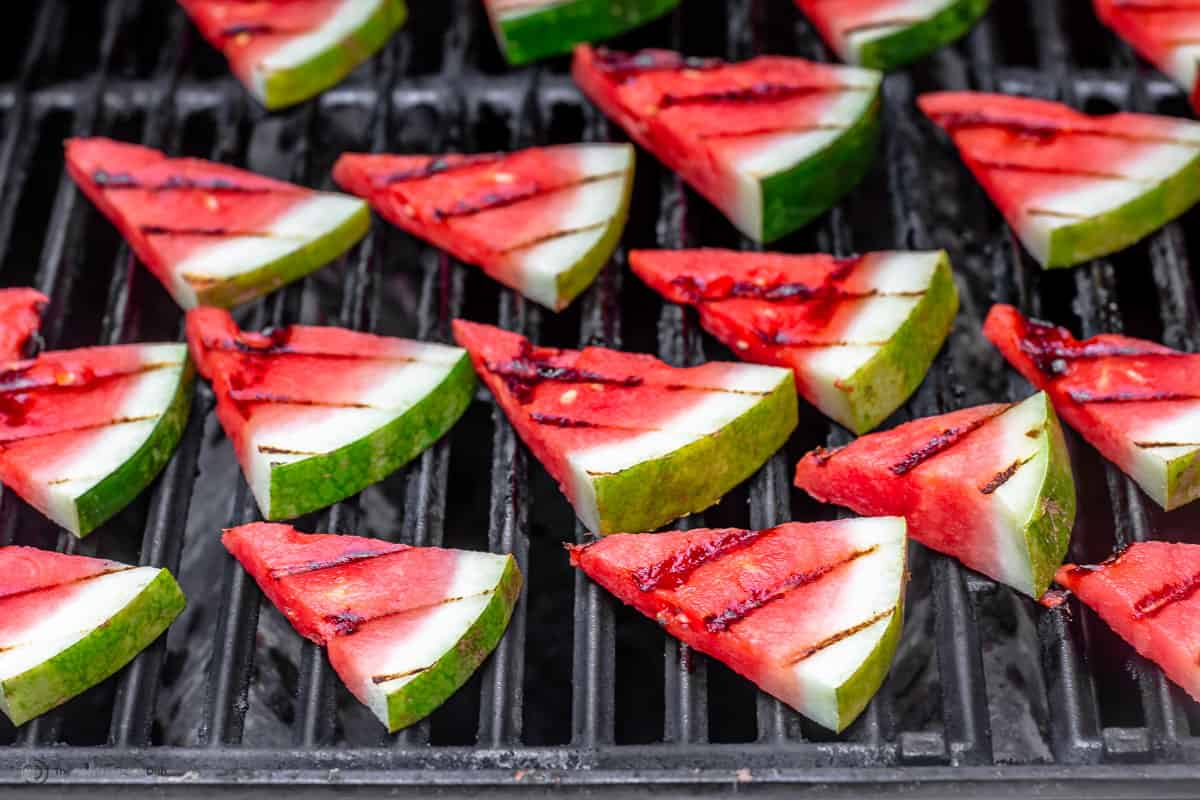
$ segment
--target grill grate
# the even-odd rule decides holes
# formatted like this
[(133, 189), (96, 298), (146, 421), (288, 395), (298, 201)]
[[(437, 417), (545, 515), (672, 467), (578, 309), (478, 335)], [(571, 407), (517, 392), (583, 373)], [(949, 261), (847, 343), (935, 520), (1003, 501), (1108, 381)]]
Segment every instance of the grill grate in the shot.
[[(694, 656), (568, 568), (558, 542), (585, 533), (484, 392), (452, 434), (398, 475), (303, 523), (305, 529), (355, 531), (409, 542), (513, 551), (529, 582), (507, 636), (477, 676), (428, 721), (387, 737), (333, 675), (318, 648), (298, 638), (216, 540), (216, 528), (253, 519), (257, 512), (212, 414), (211, 393), (200, 390), (182, 446), (153, 488), (95, 535), (77, 543), (7, 493), (0, 495), (0, 540), (168, 566), (180, 576), (191, 605), (169, 633), (114, 679), (19, 730), (0, 725), (0, 782), (122, 783), (161, 791), (217, 784), (401, 784), (469, 794), (557, 782), (608, 790), (643, 782), (667, 792), (748, 783), (839, 793), (921, 784), (926, 797), (976, 790), (1022, 795), (1195, 796), (1200, 780), (1200, 709), (1077, 604), (1046, 611), (914, 544), (909, 616), (892, 675), (857, 724), (836, 739), (703, 656)], [(384, 53), (338, 88), (298, 110), (267, 116), (247, 99), (173, 4), (154, 0), (42, 1), (14, 11), (0, 63), (0, 284), (33, 284), (52, 297), (42, 334), (51, 347), (180, 337), (182, 320), (174, 304), (64, 175), (59, 142), (65, 135), (108, 135), (238, 164), (312, 185), (329, 186), (329, 167), (342, 150), (495, 149), (618, 135), (575, 89), (561, 63), (515, 71), (504, 70), (477, 0), (456, 0), (420, 10)], [(1091, 332), (1120, 329), (1189, 350), (1200, 348), (1200, 296), (1189, 254), (1199, 248), (1196, 211), (1130, 251), (1072, 271), (1044, 274), (1029, 261), (957, 159), (912, 108), (915, 94), (935, 88), (973, 88), (1062, 98), (1092, 110), (1122, 108), (1188, 115), (1183, 96), (1098, 27), (1085, 0), (1001, 2), (967, 40), (884, 84), (885, 149), (869, 177), (847, 202), (780, 246), (791, 251), (947, 247), (953, 255), (964, 305), (949, 346), (898, 420), (1028, 392), (979, 334), (982, 315), (994, 300)], [(245, 327), (322, 322), (445, 341), (454, 315), (495, 322), (553, 345), (600, 343), (651, 353), (678, 364), (732, 356), (700, 332), (693, 314), (664, 303), (625, 272), (623, 249), (573, 308), (553, 316), (381, 223), (341, 262), (238, 313)], [(699, 10), (688, 0), (681, 12), (622, 39), (622, 47), (657, 45), (734, 59), (767, 52), (829, 57), (787, 0), (731, 0)], [(1198, 541), (1200, 509), (1164, 512), (1146, 503), (1130, 481), (1070, 436), (1082, 507), (1070, 557), (1094, 562), (1127, 541), (1151, 538)], [(751, 246), (655, 160), (642, 154), (625, 246)], [(760, 527), (835, 514), (790, 488), (791, 467), (805, 449), (849, 438), (810, 409), (802, 409), (800, 428), (786, 449), (703, 518), (706, 524)]]

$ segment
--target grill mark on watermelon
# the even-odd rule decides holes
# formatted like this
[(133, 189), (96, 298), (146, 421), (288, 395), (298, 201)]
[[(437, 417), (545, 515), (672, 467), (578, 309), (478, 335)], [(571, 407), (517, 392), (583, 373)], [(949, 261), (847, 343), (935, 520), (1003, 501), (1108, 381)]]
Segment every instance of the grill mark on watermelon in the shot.
[(734, 624), (745, 618), (758, 609), (785, 596), (788, 592), (821, 579), (838, 568), (874, 552), (878, 549), (878, 544), (867, 549), (853, 552), (843, 559), (808, 571), (793, 573), (771, 586), (753, 591), (745, 598), (728, 606), (722, 612), (704, 617), (704, 626), (709, 633), (719, 633), (727, 630)]
[(745, 548), (762, 537), (775, 532), (777, 528), (758, 531), (734, 530), (701, 544), (695, 544), (662, 560), (633, 571), (632, 578), (638, 589), (644, 593), (659, 589), (675, 589), (687, 583), (694, 572), (704, 564), (717, 561), (724, 556)]
[(237, 405), (267, 404), (308, 406), (328, 408), (376, 408), (366, 403), (338, 402), (326, 402), (318, 400), (300, 399), (289, 395), (243, 389), (232, 389), (227, 393), (231, 400)]
[(1071, 177), (1083, 177), (1100, 179), (1119, 180), (1150, 185), (1156, 185), (1159, 181), (1134, 177), (1119, 173), (1096, 170), (1088, 170), (1067, 166), (1025, 164), (1016, 162), (989, 159), (969, 158), (972, 164), (999, 171), (1060, 175)]
[(615, 172), (590, 176), (569, 184), (547, 188), (537, 181), (529, 186), (516, 186), (500, 184), (495, 188), (482, 194), (456, 200), (449, 208), (433, 208), (432, 217), (437, 221), (479, 214), (484, 212), (517, 204), (544, 195), (550, 195), (571, 190), (583, 185), (624, 176), (625, 172)]
[(960, 129), (971, 128), (997, 128), (1006, 130), (1016, 135), (1041, 141), (1048, 141), (1061, 135), (1082, 134), (1139, 143), (1156, 143), (1191, 144), (1185, 140), (1143, 133), (1135, 134), (1103, 127), (1086, 117), (1080, 120), (1077, 126), (1064, 121), (1044, 122), (1033, 121), (1026, 117), (997, 115), (987, 112), (971, 112), (948, 112), (929, 114), (934, 122), (952, 134)]
[(591, 383), (631, 387), (642, 385), (643, 379), (638, 376), (610, 376), (571, 367), (555, 365), (546, 360), (538, 358), (531, 341), (523, 340), (516, 358), (502, 363), (485, 362), (484, 367), (492, 374), (500, 378), (510, 393), (522, 404), (529, 402), (536, 386), (544, 382), (555, 382), (572, 384)]
[(315, 560), (294, 565), (269, 570), (267, 574), (271, 578), (277, 580), (287, 577), (334, 568), (361, 561), (408, 552), (412, 547), (397, 543), (394, 550), (350, 551), (334, 559), (329, 559), (322, 561)]
[(1008, 404), (998, 410), (967, 425), (955, 428), (948, 428), (932, 438), (919, 448), (909, 453), (902, 460), (890, 466), (890, 471), (897, 477), (908, 473), (919, 465), (954, 446), (972, 433), (1015, 406), (1015, 404)]
[(658, 110), (665, 110), (674, 107), (698, 105), (757, 104), (820, 94), (843, 93), (844, 87), (825, 84), (792, 84), (761, 81), (747, 86), (723, 90), (684, 95), (666, 93), (659, 99)]
[(1146, 449), (1172, 447), (1200, 447), (1200, 442), (1176, 442), (1154, 441), (1145, 442), (1141, 441), (1135, 441), (1135, 446)]
[[(179, 235), (183, 236), (257, 238), (266, 239), (279, 239), (301, 243), (306, 240), (293, 236), (281, 236), (269, 232), (255, 231), (235, 231), (228, 228), (214, 227), (203, 228), (173, 227), (144, 225), (140, 227), (141, 232), (147, 235), (168, 236)], [(204, 276), (196, 276), (206, 280)]]
[(1187, 353), (1090, 340), (1081, 342), (1077, 340), (1065, 329), (1039, 320), (1029, 319), (1022, 322), (1019, 332), (1019, 349), (1030, 358), (1042, 373), (1052, 376), (1062, 375), (1069, 370), (1069, 362), (1074, 360), (1122, 357), (1157, 358), (1169, 358), (1186, 357)]
[(695, 70), (699, 71), (719, 68), (725, 64), (721, 59), (686, 57), (674, 51), (648, 49), (632, 53), (611, 50), (602, 47), (595, 49), (594, 63), (597, 69), (619, 83), (626, 83), (642, 74), (650, 72)]
[(323, 452), (297, 450), (267, 445), (259, 445), (255, 447), (258, 452), (266, 454), (293, 455), (314, 456), (323, 454)]
[(353, 635), (362, 625), (389, 618), (417, 612), (421, 612), (444, 605), (478, 597), (486, 597), (495, 593), (494, 588), (483, 591), (472, 594), (445, 598), (436, 601), (399, 610), (369, 617), (364, 617), (348, 609), (335, 615), (328, 615), (324, 617), (325, 621), (333, 624), (339, 635)]
[(371, 678), (372, 683), (376, 684), (380, 684), (422, 673), (427, 671), (432, 668), (432, 665), (417, 668), (402, 672), (396, 673), (373, 676)]
[(792, 666), (845, 639), (850, 637), (895, 614), (896, 608), (892, 607), (848, 628), (838, 632), (812, 645), (785, 659), (785, 663)]
[(991, 495), (1011, 479), (1021, 467), (1033, 460), (1036, 456), (1036, 454), (1023, 459), (1017, 459), (1005, 469), (997, 473), (980, 488), (981, 493), (987, 495)]
[(508, 254), (531, 248), (544, 243), (576, 234), (604, 228), (610, 224), (611, 218), (607, 220), (589, 225), (557, 231), (514, 245), (499, 251), (502, 254)]
[[(849, 129), (845, 125), (818, 123), (804, 126), (790, 125), (765, 127), (752, 129), (739, 129), (727, 131), (711, 131), (696, 135), (696, 138), (702, 141), (746, 138), (776, 133), (804, 133), (823, 130), (832, 131), (845, 131)], [(841, 87), (843, 91), (847, 91), (846, 87)], [(860, 91), (851, 89), (850, 91)]]
[(191, 191), (226, 192), (248, 194), (301, 194), (310, 191), (301, 187), (265, 186), (251, 186), (238, 183), (228, 178), (196, 178), (179, 175), (170, 175), (165, 180), (154, 183), (145, 182), (126, 172), (108, 172), (104, 170), (96, 170), (90, 175), (94, 184), (108, 190), (137, 189), (156, 192), (181, 191)]
[[(67, 433), (80, 433), (91, 430), (96, 430), (117, 425), (157, 420), (161, 418), (161, 415), (147, 415), (145, 416), (123, 417), (116, 417), (104, 422), (86, 425), (59, 428), (42, 433), (8, 439), (0, 438), (0, 454), (9, 445)], [(4, 403), (4, 397), (0, 394), (0, 419), (5, 414)], [(20, 424), (24, 419), (9, 419), (8, 424)]]
[(20, 376), (28, 374), (33, 368), (44, 362), (33, 360), (0, 372), (0, 398), (5, 394), (35, 390), (60, 390), (75, 389), (92, 384), (143, 374), (162, 369), (179, 367), (181, 362), (153, 362), (141, 364), (131, 370), (107, 373), (97, 376), (91, 368), (86, 365), (81, 365), (74, 371), (64, 369), (56, 371), (53, 377), (47, 376), (39, 376), (22, 380)]
[(529, 415), (532, 420), (540, 424), (563, 428), (588, 428), (597, 427), (596, 423), (581, 419), (571, 418), (566, 416), (534, 412)]
[(1082, 404), (1116, 404), (1136, 402), (1161, 402), (1195, 400), (1200, 399), (1200, 395), (1167, 391), (1149, 392), (1124, 391), (1107, 394), (1094, 394), (1088, 390), (1070, 389), (1066, 392), (1072, 401)]
[(1134, 603), (1131, 617), (1135, 620), (1141, 620), (1155, 615), (1171, 605), (1188, 598), (1200, 588), (1200, 572), (1185, 579), (1166, 584), (1145, 594)]
[(447, 172), (485, 164), (497, 163), (506, 156), (502, 153), (484, 153), (452, 157), (444, 157), (436, 158), (421, 166), (385, 174), (371, 179), (372, 185), (381, 188), (399, 183), (425, 179)]
[(736, 281), (726, 276), (706, 281), (691, 275), (679, 275), (671, 280), (671, 285), (683, 293), (691, 303), (714, 302), (730, 299), (755, 299), (776, 303), (796, 303), (805, 302), (821, 297), (829, 297), (837, 299), (851, 299), (873, 296), (878, 292), (860, 293), (842, 291), (835, 285), (845, 280), (861, 262), (861, 258), (838, 259), (838, 264), (821, 285), (814, 286), (800, 282), (779, 282), (775, 283), (740, 280)]
[[(58, 589), (65, 586), (76, 585), (103, 577), (138, 568), (136, 566), (120, 564), (103, 571), (54, 584), (0, 595), (0, 602), (13, 598), (29, 596), (41, 592)], [(0, 652), (8, 648), (0, 647)], [(14, 647), (22, 645), (14, 645)]]

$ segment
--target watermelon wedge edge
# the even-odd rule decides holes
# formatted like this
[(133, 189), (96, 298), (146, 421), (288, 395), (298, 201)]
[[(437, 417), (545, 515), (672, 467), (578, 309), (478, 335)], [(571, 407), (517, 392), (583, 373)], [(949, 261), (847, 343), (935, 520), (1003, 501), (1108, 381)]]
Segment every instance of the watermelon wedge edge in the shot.
[(510, 11), (503, 10), (504, 1), (485, 0), (491, 23), (502, 52), (510, 65), (520, 65), (551, 56), (569, 53), (576, 44), (595, 41), (615, 36), (665, 15), (679, 5), (680, 0), (549, 0), (538, 7), (536, 3), (530, 3)]

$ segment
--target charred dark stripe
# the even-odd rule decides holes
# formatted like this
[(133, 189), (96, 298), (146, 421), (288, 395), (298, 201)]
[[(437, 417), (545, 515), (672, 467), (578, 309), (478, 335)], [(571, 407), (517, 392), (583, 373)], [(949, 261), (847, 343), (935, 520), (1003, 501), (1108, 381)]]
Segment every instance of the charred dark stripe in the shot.
[(805, 649), (787, 658), (787, 664), (792, 665), (798, 663), (835, 644), (866, 629), (882, 620), (892, 616), (896, 611), (895, 607), (881, 612), (851, 627), (838, 632)]
[(1187, 578), (1167, 584), (1142, 596), (1134, 603), (1132, 618), (1138, 620), (1153, 616), (1169, 606), (1186, 599), (1193, 595), (1200, 587), (1200, 572)]
[(1149, 183), (1149, 182), (1117, 173), (1094, 170), (1086, 170), (1070, 165), (1035, 165), (999, 160), (970, 158), (972, 164), (1000, 171), (1011, 172), (1019, 172), (1114, 180)]
[(243, 22), (229, 25), (222, 29), (218, 34), (225, 38), (233, 38), (244, 35), (254, 35), (274, 33), (279, 31), (275, 27), (267, 23), (261, 22)]
[[(42, 586), (17, 592), (0, 594), (0, 600), (6, 600), (12, 598), (31, 595), (40, 592), (79, 584), (105, 576), (135, 569), (136, 567), (129, 565), (117, 564), (113, 568), (104, 570), (95, 574), (81, 577), (47, 586)], [(0, 648), (1, 653), (5, 648)]]
[(1200, 399), (1200, 395), (1165, 391), (1156, 392), (1124, 391), (1106, 394), (1095, 394), (1086, 390), (1070, 389), (1067, 393), (1072, 400), (1081, 404), (1114, 404), (1138, 402), (1161, 402), (1195, 400)]
[(427, 671), (433, 667), (431, 665), (402, 672), (372, 676), (371, 681), (377, 685), (401, 678), (413, 676)]
[[(168, 176), (165, 180), (155, 183), (146, 183), (125, 172), (112, 173), (102, 170), (95, 170), (91, 176), (93, 182), (106, 189), (138, 189), (156, 192), (196, 190), (251, 194), (281, 194), (289, 191), (279, 187), (248, 186), (225, 178), (200, 179), (178, 175)], [(303, 191), (297, 188), (296, 192)]]
[(705, 618), (704, 623), (707, 630), (712, 633), (722, 632), (760, 608), (781, 598), (794, 589), (814, 582), (840, 567), (877, 550), (877, 545), (865, 550), (855, 552), (842, 560), (809, 571), (794, 573), (770, 587), (753, 591), (745, 598), (726, 607), (723, 611)]
[(405, 182), (426, 179), (447, 172), (500, 161), (505, 155), (501, 153), (486, 153), (458, 156), (451, 156), (436, 158), (419, 167), (391, 173), (372, 179), (372, 184), (379, 187)]
[(307, 451), (264, 445), (260, 445), (256, 447), (257, 452), (268, 454), (290, 455), (313, 456), (324, 454), (320, 452)]
[(586, 428), (595, 427), (595, 424), (586, 420), (568, 417), (560, 415), (546, 414), (539, 412), (534, 412), (530, 414), (531, 419), (540, 424), (563, 428)]
[(1013, 477), (1020, 468), (1031, 461), (1034, 456), (1024, 459), (1019, 459), (1013, 462), (1010, 466), (993, 476), (984, 486), (980, 488), (980, 492), (986, 495), (990, 495), (999, 489)]
[(888, 344), (888, 340), (870, 341), (823, 340), (793, 337), (783, 330), (769, 331), (755, 329), (755, 334), (764, 344), (800, 348), (813, 348), (863, 346), (876, 346), (881, 347)]
[(350, 408), (361, 409), (374, 407), (367, 404), (361, 403), (333, 402), (300, 398), (285, 394), (249, 389), (231, 389), (228, 394), (231, 400), (239, 404), (273, 404), (307, 406), (327, 408)]
[(694, 70), (710, 70), (723, 66), (724, 62), (718, 59), (706, 59), (687, 57), (673, 51), (650, 49), (629, 53), (610, 50), (606, 48), (596, 48), (594, 65), (612, 80), (623, 83), (648, 72)]
[(1019, 336), (1019, 346), (1021, 351), (1031, 358), (1037, 368), (1046, 375), (1059, 376), (1069, 371), (1070, 361), (1119, 357), (1162, 358), (1186, 357), (1190, 354), (1170, 350), (1149, 344), (1142, 346), (1130, 344), (1120, 344), (1092, 339), (1081, 341), (1076, 339), (1064, 328), (1038, 320), (1031, 319), (1022, 321)]
[(702, 565), (715, 562), (724, 556), (748, 546), (763, 536), (774, 533), (777, 528), (759, 531), (743, 530), (731, 530), (718, 537), (691, 546), (661, 561), (635, 570), (632, 575), (635, 584), (643, 593), (659, 589), (673, 589), (687, 583), (693, 573)]
[(517, 401), (525, 404), (531, 399), (534, 388), (542, 382), (577, 383), (593, 383), (617, 386), (632, 387), (642, 385), (643, 379), (638, 376), (610, 376), (551, 363), (548, 359), (559, 354), (557, 350), (537, 349), (525, 339), (516, 358), (506, 362), (484, 364), (487, 370), (501, 379)]
[[(437, 607), (477, 597), (484, 597), (494, 594), (494, 589), (469, 595), (449, 597), (432, 602), (370, 617), (364, 617), (352, 611), (347, 610), (335, 615), (326, 616), (324, 620), (334, 625), (340, 635), (353, 634), (364, 625), (380, 620), (416, 613), (424, 612)], [(387, 679), (391, 679), (386, 676), (381, 676)]]
[(460, 199), (447, 208), (434, 208), (433, 217), (438, 220), (473, 215), (487, 211), (512, 205), (531, 199), (548, 191), (536, 182), (532, 185), (503, 187), (494, 189), (483, 194)]
[(1179, 141), (1170, 137), (1128, 133), (1097, 127), (1085, 119), (1078, 124), (1041, 122), (1018, 116), (1010, 116), (984, 111), (948, 112), (930, 114), (931, 118), (940, 126), (952, 133), (962, 129), (977, 128), (999, 128), (1018, 136), (1046, 142), (1063, 135), (1085, 135), (1136, 142), (1162, 142), (1175, 143)]
[(1154, 448), (1177, 447), (1200, 447), (1200, 442), (1178, 442), (1156, 441), (1138, 441), (1133, 444), (1140, 448)]
[[(155, 226), (146, 225), (139, 227), (143, 234), (150, 235), (183, 235), (213, 237), (231, 236), (231, 232), (226, 228), (215, 227), (199, 228)], [(252, 236), (264, 234), (243, 234), (236, 234), (242, 236)]]
[(922, 446), (906, 455), (902, 460), (891, 466), (890, 471), (897, 476), (902, 476), (931, 458), (942, 453), (951, 448), (975, 431), (996, 417), (1012, 408), (1014, 404), (1009, 404), (996, 411), (965, 426), (953, 428), (948, 428), (932, 438)]
[(819, 94), (840, 93), (846, 90), (843, 86), (787, 84), (759, 82), (743, 87), (685, 95), (664, 94), (659, 101), (658, 107), (663, 110), (679, 106), (721, 104), (747, 104), (776, 101)]

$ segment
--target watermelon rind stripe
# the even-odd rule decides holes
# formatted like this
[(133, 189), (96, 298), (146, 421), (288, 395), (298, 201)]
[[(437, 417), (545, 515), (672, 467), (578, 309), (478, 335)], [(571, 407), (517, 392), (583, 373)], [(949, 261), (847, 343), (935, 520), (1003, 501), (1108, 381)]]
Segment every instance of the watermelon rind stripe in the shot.
[(926, 19), (888, 32), (862, 33), (849, 32), (842, 57), (848, 62), (885, 71), (896, 69), (919, 59), (966, 34), (988, 10), (991, 0), (957, 0)]
[(569, 0), (532, 11), (499, 13), (488, 9), (491, 21), (506, 60), (513, 65), (524, 64), (551, 56), (569, 53), (576, 44), (610, 38), (662, 16), (678, 6), (680, 0)]
[(128, 663), (162, 633), (184, 608), (185, 598), (172, 575), (165, 569), (159, 569), (155, 577), (124, 607), (81, 639), (40, 664), (0, 682), (0, 709), (15, 725), (19, 725), (63, 703), (112, 675)]

